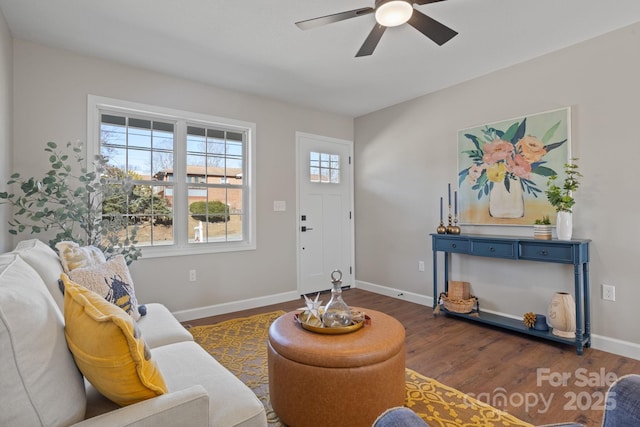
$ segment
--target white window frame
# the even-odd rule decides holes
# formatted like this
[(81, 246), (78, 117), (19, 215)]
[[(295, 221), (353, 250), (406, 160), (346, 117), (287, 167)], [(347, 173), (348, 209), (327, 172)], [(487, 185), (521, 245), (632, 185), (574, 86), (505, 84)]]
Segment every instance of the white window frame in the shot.
[(243, 240), (237, 241), (189, 244), (188, 237), (193, 230), (187, 230), (188, 205), (187, 201), (188, 193), (187, 188), (189, 183), (184, 179), (174, 180), (174, 192), (179, 196), (179, 202), (174, 203), (174, 245), (140, 246), (143, 258), (148, 258), (252, 250), (256, 249), (256, 207), (255, 174), (256, 168), (254, 155), (255, 151), (256, 127), (254, 123), (144, 104), (93, 95), (88, 95), (87, 127), (87, 166), (91, 167), (91, 162), (100, 151), (100, 110), (106, 110), (128, 114), (143, 115), (156, 119), (176, 121), (174, 156), (174, 168), (177, 176), (185, 176), (186, 164), (186, 127), (195, 123), (200, 123), (205, 126), (218, 126), (237, 132), (246, 132), (247, 137), (245, 159), (245, 168), (247, 176), (242, 176), (246, 186), (243, 195)]

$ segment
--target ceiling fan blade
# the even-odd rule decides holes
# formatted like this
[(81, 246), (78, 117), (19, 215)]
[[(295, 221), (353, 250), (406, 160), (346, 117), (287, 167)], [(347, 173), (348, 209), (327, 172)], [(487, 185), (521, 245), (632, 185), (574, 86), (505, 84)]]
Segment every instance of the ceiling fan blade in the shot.
[(438, 2), (443, 1), (445, 0), (414, 0), (413, 3), (417, 5), (421, 5)]
[(340, 21), (357, 17), (369, 14), (374, 12), (374, 8), (367, 7), (325, 16), (302, 21), (296, 22), (296, 25), (303, 30), (306, 30)]
[(376, 23), (376, 24), (370, 33), (365, 41), (356, 55), (356, 57), (367, 56), (371, 55), (375, 49), (385, 31), (387, 27)]
[(458, 34), (457, 32), (430, 17), (415, 9), (408, 23), (439, 45), (442, 45)]

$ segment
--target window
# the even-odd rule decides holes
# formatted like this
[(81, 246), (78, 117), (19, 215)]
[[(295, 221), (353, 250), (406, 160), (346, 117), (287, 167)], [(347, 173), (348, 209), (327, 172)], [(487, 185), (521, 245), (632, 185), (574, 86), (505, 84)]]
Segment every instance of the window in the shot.
[(133, 188), (126, 200), (105, 200), (103, 212), (105, 216), (125, 216), (131, 226), (122, 233), (131, 233), (136, 225), (138, 245), (142, 248), (144, 256), (155, 256), (251, 249), (255, 249), (255, 225), (252, 157), (255, 132), (255, 124), (109, 99), (89, 96), (90, 143), (87, 154), (98, 153), (107, 158), (107, 178), (127, 178)]

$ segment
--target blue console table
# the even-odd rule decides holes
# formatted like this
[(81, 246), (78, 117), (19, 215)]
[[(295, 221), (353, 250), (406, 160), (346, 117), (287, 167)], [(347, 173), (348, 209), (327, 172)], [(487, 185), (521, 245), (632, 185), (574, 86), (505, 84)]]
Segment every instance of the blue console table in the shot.
[(549, 332), (530, 329), (520, 320), (484, 312), (463, 314), (446, 311), (448, 315), (455, 316), (559, 342), (575, 345), (577, 354), (582, 355), (584, 348), (590, 346), (590, 307), (589, 284), (589, 240), (572, 240), (568, 241), (550, 240), (540, 240), (518, 237), (463, 234), (459, 235), (445, 234), (431, 234), (433, 255), (433, 291), (434, 299), (433, 308), (435, 309), (438, 299), (438, 252), (444, 253), (444, 291), (448, 292), (450, 258), (452, 254), (460, 254), (495, 258), (569, 264), (573, 265), (575, 286), (574, 297), (576, 304), (576, 339), (559, 337)]

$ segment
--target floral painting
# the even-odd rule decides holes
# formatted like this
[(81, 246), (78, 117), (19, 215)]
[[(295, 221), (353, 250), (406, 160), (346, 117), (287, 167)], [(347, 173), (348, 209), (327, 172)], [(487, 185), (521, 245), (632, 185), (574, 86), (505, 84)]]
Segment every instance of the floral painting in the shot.
[(545, 194), (548, 177), (563, 173), (563, 166), (570, 158), (570, 108), (556, 110), (479, 126), (459, 131), (458, 136), (458, 156), (459, 218), (461, 224), (492, 225), (531, 225), (537, 219), (547, 214), (553, 222), (556, 215)]

